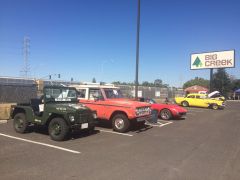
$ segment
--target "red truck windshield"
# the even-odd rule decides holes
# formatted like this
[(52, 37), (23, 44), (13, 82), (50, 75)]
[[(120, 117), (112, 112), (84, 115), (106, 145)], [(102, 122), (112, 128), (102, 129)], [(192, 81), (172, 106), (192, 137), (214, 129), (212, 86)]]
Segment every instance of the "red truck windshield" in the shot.
[(108, 99), (110, 99), (123, 98), (123, 96), (120, 90), (118, 89), (104, 89), (105, 94)]

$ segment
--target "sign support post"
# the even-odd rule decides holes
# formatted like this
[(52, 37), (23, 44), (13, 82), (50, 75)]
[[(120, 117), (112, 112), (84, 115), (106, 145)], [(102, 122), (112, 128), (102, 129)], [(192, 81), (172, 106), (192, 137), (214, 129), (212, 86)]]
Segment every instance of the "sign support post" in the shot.
[(213, 69), (210, 69), (210, 78), (209, 91), (212, 92), (213, 90), (213, 81), (212, 83), (213, 77)]
[(137, 22), (137, 31), (136, 46), (136, 67), (135, 82), (135, 99), (138, 99), (138, 78), (139, 62), (139, 42), (140, 26), (140, 0), (138, 0), (138, 7)]

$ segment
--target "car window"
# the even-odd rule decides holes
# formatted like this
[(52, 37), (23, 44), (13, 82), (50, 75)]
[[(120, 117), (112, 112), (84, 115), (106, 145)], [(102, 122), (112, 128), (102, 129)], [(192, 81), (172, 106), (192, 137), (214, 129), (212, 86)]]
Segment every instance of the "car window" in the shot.
[(195, 97), (198, 99), (200, 99), (200, 96), (198, 95)]
[(104, 92), (106, 96), (106, 98), (111, 99), (119, 98), (123, 98), (123, 96), (120, 90), (118, 89), (112, 89), (108, 88), (110, 89), (104, 89)]
[(86, 89), (79, 89), (78, 92), (78, 98), (85, 98), (86, 94)]
[(103, 97), (100, 89), (90, 89), (89, 92), (89, 98), (90, 100), (94, 100), (96, 98), (102, 99)]
[(190, 95), (186, 98), (195, 98), (195, 95)]
[(77, 97), (76, 90), (68, 90), (70, 91), (66, 91), (68, 92), (66, 97), (64, 98), (69, 98), (67, 97), (72, 98), (76, 98)]
[(61, 87), (57, 88), (53, 87), (55, 88), (45, 88), (45, 96), (46, 100), (51, 101), (75, 101), (77, 98), (77, 91), (74, 89), (67, 88), (63, 88)]
[(211, 96), (211, 98), (215, 98), (220, 97), (222, 96), (219, 94), (213, 94), (215, 95)]

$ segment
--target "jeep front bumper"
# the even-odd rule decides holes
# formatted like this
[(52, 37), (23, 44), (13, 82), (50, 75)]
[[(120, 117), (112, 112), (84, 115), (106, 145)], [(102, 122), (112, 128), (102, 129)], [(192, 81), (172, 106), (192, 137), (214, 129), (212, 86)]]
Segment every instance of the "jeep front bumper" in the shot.
[(93, 122), (88, 122), (79, 124), (75, 124), (71, 125), (71, 129), (74, 130), (80, 130), (87, 129), (93, 127), (95, 127), (96, 126), (98, 122), (96, 121), (91, 121)]

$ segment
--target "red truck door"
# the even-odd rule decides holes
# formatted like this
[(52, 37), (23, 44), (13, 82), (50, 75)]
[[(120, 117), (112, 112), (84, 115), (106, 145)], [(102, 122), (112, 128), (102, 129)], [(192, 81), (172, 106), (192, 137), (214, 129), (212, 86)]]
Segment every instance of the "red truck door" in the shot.
[(89, 88), (88, 97), (84, 100), (80, 100), (80, 102), (84, 103), (86, 106), (93, 110), (96, 110), (97, 112), (97, 114), (98, 118), (102, 119), (106, 119), (107, 118), (106, 115), (106, 110), (104, 98), (102, 93), (100, 89), (94, 88)]

